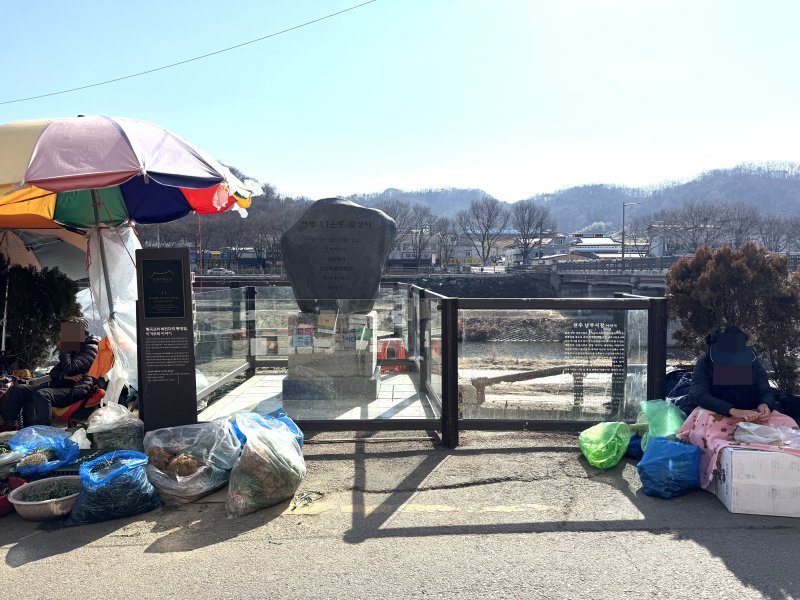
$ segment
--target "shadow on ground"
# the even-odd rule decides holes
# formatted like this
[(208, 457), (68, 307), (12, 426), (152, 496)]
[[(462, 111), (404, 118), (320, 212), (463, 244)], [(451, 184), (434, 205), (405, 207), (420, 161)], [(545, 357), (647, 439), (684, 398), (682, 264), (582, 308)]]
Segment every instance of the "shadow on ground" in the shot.
[(145, 553), (165, 553), (186, 552), (199, 549), (233, 539), (241, 535), (268, 524), (280, 515), (288, 507), (290, 500), (276, 506), (234, 519), (227, 519), (224, 503), (210, 503), (181, 506), (165, 509), (164, 518), (156, 522), (151, 531), (155, 533), (171, 532), (166, 535), (159, 537), (146, 548)]
[[(309, 457), (310, 461), (351, 461), (353, 465), (352, 500), (353, 508), (351, 528), (343, 535), (346, 542), (356, 544), (375, 539), (433, 536), (443, 537), (469, 535), (492, 536), (514, 534), (625, 532), (639, 532), (656, 536), (667, 535), (676, 540), (693, 542), (723, 562), (726, 568), (746, 586), (756, 590), (765, 598), (800, 598), (800, 579), (787, 576), (787, 565), (800, 555), (800, 521), (794, 519), (729, 513), (712, 494), (699, 490), (679, 498), (664, 500), (644, 495), (635, 472), (635, 461), (625, 460), (614, 469), (603, 471), (590, 467), (576, 446), (540, 446), (497, 448), (463, 448), (448, 450), (440, 447), (411, 451), (373, 451), (367, 441), (356, 441), (351, 454), (321, 454)], [(504, 460), (531, 461), (551, 460), (556, 453), (560, 465), (549, 473), (552, 480), (572, 480), (579, 496), (571, 501), (562, 515), (552, 520), (505, 523), (476, 522), (453, 525), (398, 526), (393, 521), (399, 509), (422, 489), (439, 490), (449, 462), (471, 457), (480, 461), (489, 457), (499, 466)], [(388, 490), (374, 488), (368, 481), (381, 466), (380, 460), (418, 457), (377, 506), (370, 504), (370, 496)], [(593, 486), (592, 498), (605, 499), (605, 511), (596, 512), (581, 504), (580, 493), (584, 486)], [(525, 481), (524, 477), (505, 477), (501, 470), (496, 477), (483, 480), (478, 476), (472, 485), (489, 485), (510, 481)], [(529, 481), (548, 481), (538, 476)], [(618, 510), (628, 502), (627, 510)], [(682, 565), (675, 564), (676, 573)], [(631, 548), (635, 558), (635, 544)]]

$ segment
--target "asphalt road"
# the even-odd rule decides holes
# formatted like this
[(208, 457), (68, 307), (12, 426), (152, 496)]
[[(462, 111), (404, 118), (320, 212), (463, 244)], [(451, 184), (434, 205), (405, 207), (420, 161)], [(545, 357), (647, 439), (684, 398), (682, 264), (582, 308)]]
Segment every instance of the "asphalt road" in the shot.
[(800, 552), (800, 520), (729, 514), (713, 495), (700, 491), (668, 501), (643, 496), (633, 463), (625, 463), (606, 473), (591, 468), (579, 454), (575, 435), (462, 433), (462, 446), (453, 452), (426, 441), (323, 443), (348, 434), (318, 436), (304, 448), (309, 473), (300, 491), (324, 493), (309, 506), (292, 508), (289, 503), (234, 520), (226, 520), (221, 494), (202, 503), (162, 509), (136, 517), (75, 528), (29, 523), (14, 515), (0, 519), (0, 580), (7, 598), (249, 598), (621, 598), (800, 598), (796, 562)]

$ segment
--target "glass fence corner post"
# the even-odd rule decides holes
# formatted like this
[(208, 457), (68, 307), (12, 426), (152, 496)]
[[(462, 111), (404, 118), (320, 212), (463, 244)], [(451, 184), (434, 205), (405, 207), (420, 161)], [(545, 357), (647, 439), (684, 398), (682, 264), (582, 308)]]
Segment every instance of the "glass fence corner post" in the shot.
[(457, 448), (459, 441), (458, 392), (458, 333), (457, 329), (458, 317), (458, 298), (449, 298), (439, 302), (438, 307), (441, 311), (442, 323), (442, 338), (441, 342), (442, 362), (442, 439), (445, 446), (449, 448)]

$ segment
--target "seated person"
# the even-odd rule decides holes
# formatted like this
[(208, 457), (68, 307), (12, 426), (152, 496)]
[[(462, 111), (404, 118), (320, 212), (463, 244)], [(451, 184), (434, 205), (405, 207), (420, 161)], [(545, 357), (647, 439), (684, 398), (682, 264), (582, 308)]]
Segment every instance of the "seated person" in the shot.
[(49, 425), (51, 421), (51, 406), (65, 407), (89, 396), (94, 384), (93, 378), (87, 374), (98, 353), (99, 338), (88, 335), (87, 323), (83, 318), (75, 317), (68, 320), (72, 322), (79, 322), (83, 325), (85, 338), (78, 351), (65, 352), (61, 350), (61, 340), (56, 344), (59, 351), (59, 361), (49, 373), (50, 380), (42, 385), (16, 385), (7, 392), (1, 414), (5, 428), (10, 428), (22, 411), (24, 424), (28, 426), (33, 425)]
[(753, 349), (746, 345), (749, 336), (736, 326), (729, 326), (725, 329), (712, 332), (705, 338), (708, 348), (707, 352), (698, 358), (694, 367), (689, 395), (688, 409), (692, 410), (698, 406), (722, 415), (742, 419), (749, 422), (766, 423), (775, 407), (775, 402), (766, 371), (758, 360)]

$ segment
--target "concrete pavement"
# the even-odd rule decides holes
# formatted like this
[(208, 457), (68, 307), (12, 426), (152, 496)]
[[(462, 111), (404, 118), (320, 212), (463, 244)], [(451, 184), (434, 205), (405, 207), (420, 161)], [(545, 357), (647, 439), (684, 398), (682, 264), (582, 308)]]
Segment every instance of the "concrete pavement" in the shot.
[(462, 432), (462, 447), (446, 450), (431, 441), (407, 440), (407, 432), (373, 434), (395, 440), (335, 442), (349, 434), (317, 434), (304, 449), (309, 473), (300, 490), (324, 494), (307, 506), (293, 508), (289, 503), (234, 520), (226, 520), (222, 494), (180, 508), (165, 508), (132, 518), (69, 529), (26, 522), (15, 515), (0, 519), (0, 578), (10, 598), (328, 598), (618, 598), (631, 595), (640, 598), (800, 598), (800, 583), (794, 562), (800, 554), (800, 520), (729, 514), (713, 495), (700, 491), (669, 501), (643, 496), (633, 462), (626, 462), (605, 473), (588, 466), (578, 450), (576, 435)]

